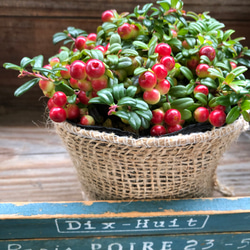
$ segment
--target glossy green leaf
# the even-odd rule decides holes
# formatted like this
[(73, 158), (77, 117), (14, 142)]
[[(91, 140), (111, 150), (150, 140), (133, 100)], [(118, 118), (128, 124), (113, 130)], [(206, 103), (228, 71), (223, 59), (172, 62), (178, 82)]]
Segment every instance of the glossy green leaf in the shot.
[(115, 33), (111, 35), (110, 40), (110, 45), (115, 44), (116, 43), (121, 44), (121, 38), (119, 34), (117, 33)]
[(201, 93), (196, 93), (194, 96), (198, 101), (204, 105), (208, 104), (207, 103), (207, 96), (205, 94)]
[(16, 90), (14, 93), (14, 96), (18, 97), (19, 96), (20, 96), (26, 92), (38, 83), (40, 79), (39, 78), (35, 78), (25, 83), (17, 89)]
[(243, 66), (239, 66), (237, 67), (230, 72), (233, 73), (236, 77), (240, 75), (241, 74), (242, 74), (247, 71), (247, 67)]
[(226, 117), (226, 123), (229, 124), (233, 123), (240, 115), (240, 108), (237, 106), (236, 106), (232, 108), (229, 112)]
[(19, 66), (11, 63), (4, 63), (3, 66), (5, 69), (11, 69), (20, 71), (23, 69)]
[(150, 121), (152, 118), (152, 113), (149, 109), (145, 111), (139, 110), (135, 110), (135, 113), (144, 118), (145, 119)]
[(111, 54), (116, 53), (118, 53), (122, 48), (122, 47), (119, 43), (115, 43), (111, 45), (108, 50)]
[(128, 120), (129, 120), (129, 112), (121, 110), (119, 110), (115, 112), (115, 115), (123, 119)]
[(128, 67), (132, 65), (132, 61), (131, 58), (127, 57), (122, 57), (118, 60), (117, 69), (120, 69)]
[(139, 67), (134, 70), (134, 75), (140, 75), (145, 72), (147, 71), (147, 69), (142, 67)]
[(74, 94), (75, 93), (73, 89), (68, 85), (62, 82), (59, 82), (61, 83), (55, 86), (55, 91), (60, 91), (64, 92), (67, 96), (70, 96)]
[(242, 111), (246, 111), (250, 110), (250, 100), (245, 100), (241, 103), (241, 107)]
[(134, 97), (137, 91), (137, 87), (135, 86), (129, 86), (126, 90), (126, 96), (133, 97)]
[(135, 106), (137, 102), (136, 101), (136, 100), (130, 97), (124, 97), (118, 101), (117, 105), (120, 106), (126, 105), (129, 106)]
[(134, 40), (133, 45), (139, 49), (141, 49), (148, 50), (149, 48), (147, 44), (143, 42), (139, 41), (135, 41)]
[(187, 91), (186, 86), (180, 85), (175, 86), (171, 87), (169, 92), (168, 94), (174, 97), (183, 97), (187, 96)]
[(20, 66), (23, 68), (27, 68), (25, 67), (32, 63), (34, 63), (34, 59), (28, 58), (29, 57), (26, 57), (22, 58), (22, 59), (20, 63)]
[(39, 55), (33, 58), (34, 62), (33, 67), (42, 67), (43, 65), (44, 58), (43, 55)]
[(75, 94), (72, 95), (67, 97), (67, 99), (68, 103), (73, 104), (75, 104), (77, 97), (77, 95)]
[(218, 87), (216, 82), (212, 78), (208, 77), (207, 78), (201, 79), (201, 84), (206, 86), (210, 88), (217, 89), (217, 87)]
[(132, 49), (125, 49), (121, 51), (121, 54), (128, 56), (138, 56), (139, 54), (136, 50)]
[(232, 82), (235, 78), (236, 77), (234, 73), (230, 72), (232, 73), (229, 73), (226, 77), (224, 81), (226, 84), (231, 84)]
[(113, 86), (113, 94), (115, 99), (118, 100), (119, 100), (125, 96), (125, 91), (124, 84), (117, 84)]
[(192, 116), (192, 112), (191, 111), (187, 109), (182, 109), (184, 110), (180, 110), (181, 115), (181, 119), (183, 120), (187, 120), (191, 118)]
[(137, 109), (144, 110), (144, 111), (148, 110), (149, 107), (147, 103), (143, 100), (139, 99), (135, 99), (136, 101), (136, 103), (134, 107)]
[(182, 66), (181, 65), (180, 70), (182, 73), (189, 81), (193, 79), (193, 75), (192, 71), (188, 68), (184, 66)]
[(140, 128), (141, 124), (141, 120), (139, 116), (134, 112), (130, 112), (129, 123), (133, 129), (138, 130)]
[(246, 111), (242, 111), (242, 113), (241, 113), (245, 121), (250, 122), (250, 113)]
[(193, 99), (189, 97), (184, 97), (186, 98), (182, 98), (174, 100), (171, 104), (171, 108), (175, 108), (179, 110), (183, 109), (187, 109), (188, 108), (194, 104), (194, 100)]
[(112, 93), (112, 89), (106, 88), (107, 89), (103, 89), (97, 92), (98, 97), (99, 96), (103, 103), (107, 104), (108, 105), (112, 105), (114, 103), (114, 99)]
[(230, 106), (231, 104), (230, 100), (230, 96), (228, 95), (224, 96), (217, 97), (216, 101), (217, 105)]

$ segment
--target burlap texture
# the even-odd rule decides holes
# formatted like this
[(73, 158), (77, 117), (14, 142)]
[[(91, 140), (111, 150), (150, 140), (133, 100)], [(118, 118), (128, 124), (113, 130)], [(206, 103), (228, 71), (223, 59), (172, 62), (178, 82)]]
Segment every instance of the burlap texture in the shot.
[(55, 123), (56, 131), (61, 138), (65, 146), (69, 153), (77, 172), (83, 191), (90, 200), (121, 200), (168, 198), (199, 197), (206, 197), (211, 196), (214, 188), (215, 175), (218, 162), (222, 155), (230, 145), (249, 126), (241, 117), (232, 124), (203, 133), (195, 133), (188, 135), (179, 135), (175, 136), (142, 138), (137, 139), (91, 130), (86, 130), (72, 125), (66, 122), (60, 123)]

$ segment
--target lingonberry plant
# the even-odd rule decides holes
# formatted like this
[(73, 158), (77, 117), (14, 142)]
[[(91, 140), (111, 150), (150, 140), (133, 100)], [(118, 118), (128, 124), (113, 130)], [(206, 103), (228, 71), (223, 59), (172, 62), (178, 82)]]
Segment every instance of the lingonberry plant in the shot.
[(58, 53), (50, 58), (48, 64), (44, 65), (44, 57), (40, 55), (33, 58), (24, 57), (18, 66), (11, 63), (5, 63), (3, 67), (20, 71), (19, 77), (33, 77), (15, 91), (15, 96), (19, 96), (38, 83), (45, 96), (49, 98), (48, 105), (51, 119), (56, 122), (62, 122), (68, 119), (83, 125), (99, 125), (126, 129), (130, 128), (138, 134), (145, 134), (145, 131), (154, 136), (175, 132), (190, 124), (207, 122), (217, 127), (232, 123), (241, 115), (246, 121), (250, 121), (250, 82), (244, 75), (250, 65), (250, 50), (241, 44), (242, 38), (233, 38), (234, 29), (226, 30), (224, 24), (213, 18), (206, 12), (199, 14), (189, 11), (184, 11), (182, 0), (163, 0), (151, 3), (135, 7), (134, 12), (130, 14), (126, 12), (119, 14), (114, 10), (106, 10), (100, 17), (101, 24), (94, 33), (87, 34), (84, 30), (68, 27), (65, 31), (57, 33), (53, 36), (53, 44), (63, 43)]

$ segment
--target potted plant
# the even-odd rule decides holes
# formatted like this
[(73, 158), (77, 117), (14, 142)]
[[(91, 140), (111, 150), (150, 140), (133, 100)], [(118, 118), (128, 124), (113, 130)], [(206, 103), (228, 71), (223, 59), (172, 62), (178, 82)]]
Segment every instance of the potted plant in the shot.
[(232, 38), (234, 30), (225, 30), (224, 24), (213, 18), (206, 12), (199, 14), (184, 11), (182, 0), (163, 0), (141, 6), (137, 6), (131, 14), (126, 12), (119, 14), (114, 10), (108, 10), (102, 13), (102, 23), (97, 29), (96, 33), (87, 34), (84, 30), (71, 27), (53, 36), (53, 44), (63, 43), (58, 53), (50, 58), (48, 64), (44, 65), (42, 54), (33, 58), (24, 57), (19, 64), (5, 63), (3, 67), (20, 71), (19, 77), (33, 77), (15, 91), (15, 95), (19, 96), (37, 84), (48, 98), (48, 107), (50, 119), (54, 122), (57, 133), (61, 136), (76, 168), (84, 191), (90, 199), (126, 199), (195, 197), (211, 195), (214, 187), (216, 167), (220, 158), (228, 146), (248, 127), (250, 103), (250, 82), (244, 75), (250, 63), (246, 57), (250, 55), (250, 50), (241, 44), (242, 38)]

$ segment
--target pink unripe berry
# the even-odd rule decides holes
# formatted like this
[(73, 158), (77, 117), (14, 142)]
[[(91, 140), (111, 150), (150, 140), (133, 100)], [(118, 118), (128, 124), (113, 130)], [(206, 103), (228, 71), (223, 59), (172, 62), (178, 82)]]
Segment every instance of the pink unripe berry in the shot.
[(54, 93), (52, 98), (55, 105), (61, 107), (63, 107), (67, 102), (67, 98), (66, 94), (60, 91), (58, 91)]
[(197, 76), (201, 78), (205, 78), (209, 76), (209, 74), (208, 69), (210, 68), (208, 64), (199, 64), (196, 68), (196, 72)]
[(147, 103), (153, 105), (158, 103), (160, 99), (161, 96), (159, 91), (156, 89), (152, 89), (150, 90), (146, 90), (143, 94), (143, 100)]
[(70, 66), (70, 73), (71, 77), (78, 80), (85, 79), (87, 75), (86, 74), (86, 64), (84, 62), (80, 60), (77, 60), (73, 62)]
[(198, 107), (194, 112), (194, 118), (196, 121), (201, 123), (207, 121), (209, 116), (209, 110), (207, 108), (203, 107)]
[(60, 59), (57, 57), (55, 57), (51, 59), (50, 62), (51, 67), (55, 66), (56, 64), (60, 63)]
[(161, 58), (160, 63), (164, 65), (168, 71), (171, 71), (175, 66), (175, 61), (173, 57), (171, 56), (165, 56)]
[(161, 58), (165, 56), (170, 56), (172, 51), (171, 47), (168, 44), (164, 43), (160, 43), (156, 46), (155, 50), (155, 53), (158, 53), (160, 58)]
[(164, 79), (163, 79), (159, 81), (158, 80), (157, 86), (156, 84), (155, 89), (156, 89), (161, 93), (159, 94), (163, 95), (168, 93), (171, 86), (170, 82), (168, 80)]
[(78, 119), (80, 116), (80, 111), (79, 107), (75, 104), (67, 104), (66, 108), (65, 109), (67, 117), (67, 119), (72, 120)]
[(209, 94), (209, 90), (207, 86), (200, 84), (198, 85), (194, 88), (194, 94), (198, 93), (202, 93), (207, 96)]
[(128, 23), (124, 23), (124, 24), (119, 27), (118, 27), (117, 31), (121, 38), (125, 40), (130, 39), (132, 35), (132, 28), (130, 24)]
[(98, 91), (108, 87), (108, 79), (106, 75), (105, 75), (101, 76), (102, 77), (92, 79), (91, 83), (93, 90)]
[(71, 87), (75, 89), (79, 88), (78, 85), (78, 80), (74, 79), (75, 78), (70, 78), (69, 82)]
[(81, 117), (80, 124), (83, 125), (95, 125), (95, 121), (93, 117), (89, 115), (84, 115)]
[(89, 77), (94, 78), (98, 78), (102, 76), (103, 74), (104, 76), (105, 71), (105, 67), (102, 61), (101, 61), (97, 59), (89, 59), (86, 63), (86, 72)]
[(51, 92), (54, 88), (54, 83), (52, 81), (46, 80), (41, 80), (43, 79), (39, 80), (39, 86), (41, 89), (42, 90), (47, 92)]
[(87, 39), (86, 37), (82, 36), (78, 36), (75, 41), (75, 46), (79, 51), (80, 49), (80, 51), (84, 49)]
[(70, 65), (66, 64), (68, 65), (63, 66), (67, 69), (66, 70), (62, 70), (60, 71), (61, 75), (64, 79), (68, 79), (71, 78), (70, 71)]
[(162, 125), (154, 125), (150, 130), (150, 135), (153, 136), (158, 136), (166, 134), (167, 132), (166, 128)]
[(63, 108), (59, 107), (53, 107), (50, 111), (49, 113), (50, 119), (54, 121), (55, 122), (61, 122), (65, 121), (67, 116), (66, 117), (66, 112)]
[(112, 21), (112, 18), (114, 18), (114, 12), (113, 14), (112, 10), (107, 10), (102, 13), (102, 17), (101, 17), (103, 22), (108, 22)]
[(86, 79), (82, 79), (84, 80), (79, 80), (78, 83), (78, 88), (83, 91), (86, 92), (90, 91), (91, 89), (92, 91), (92, 87), (91, 82)]
[(146, 90), (150, 90), (154, 88), (157, 83), (157, 78), (155, 74), (149, 71), (145, 71), (147, 72), (142, 73), (139, 78), (139, 84), (142, 88)]
[(170, 109), (165, 112), (164, 120), (167, 125), (172, 126), (173, 126), (180, 123), (181, 119), (181, 113), (176, 109)]
[(221, 110), (216, 110), (212, 111), (209, 115), (209, 119), (208, 117), (210, 123), (214, 126), (216, 127), (220, 127), (224, 125), (226, 121), (226, 116), (225, 112), (224, 112)]
[(156, 64), (152, 67), (152, 70), (155, 74), (158, 80), (159, 79), (165, 79), (167, 77), (168, 73), (167, 69), (166, 68), (163, 64), (158, 63)]

